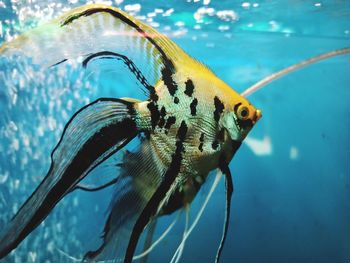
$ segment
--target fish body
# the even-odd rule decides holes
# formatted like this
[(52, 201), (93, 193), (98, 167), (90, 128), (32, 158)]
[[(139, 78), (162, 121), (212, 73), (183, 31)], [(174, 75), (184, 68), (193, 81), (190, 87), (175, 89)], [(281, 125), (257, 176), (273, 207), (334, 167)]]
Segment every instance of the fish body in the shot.
[(149, 94), (148, 100), (102, 98), (85, 106), (75, 114), (67, 124), (60, 140), (51, 155), (51, 166), (47, 175), (0, 235), (0, 258), (4, 257), (12, 250), (34, 229), (41, 223), (60, 200), (79, 186), (79, 182), (95, 168), (138, 136), (142, 136), (140, 145), (135, 151), (125, 153), (120, 164), (120, 173), (117, 178), (103, 235), (103, 243), (98, 249), (86, 253), (84, 259), (93, 261), (106, 258), (107, 251), (114, 255), (118, 254), (113, 250), (120, 250), (118, 257), (124, 258), (124, 262), (131, 262), (140, 236), (149, 223), (161, 215), (170, 214), (189, 205), (205, 182), (210, 170), (219, 169), (226, 177), (226, 216), (223, 236), (216, 259), (218, 262), (228, 228), (230, 203), (233, 187), (232, 180), (228, 165), (243, 140), (261, 116), (259, 111), (206, 67), (188, 55), (172, 41), (165, 36), (118, 9), (101, 5), (88, 5), (71, 11), (42, 27), (25, 34), (17, 39), (0, 47), (0, 54), (7, 55), (19, 52), (32, 58), (34, 63), (49, 66), (55, 66), (78, 57), (82, 58), (82, 66), (87, 67), (92, 60), (110, 58), (121, 61)]
[[(230, 161), (246, 134), (233, 131), (238, 137), (232, 138), (226, 127), (230, 125), (227, 119), (233, 118), (232, 113), (235, 105), (245, 103), (249, 107), (253, 108), (249, 103), (235, 92), (226, 84), (219, 79), (206, 67), (193, 59), (188, 58), (189, 63), (184, 62), (184, 67), (179, 69), (173, 78), (177, 88), (175, 94), (170, 94), (167, 86), (162, 81), (156, 88), (157, 101), (147, 101), (139, 103), (135, 106), (141, 116), (138, 127), (151, 133), (150, 140), (157, 154), (159, 159), (163, 161), (165, 166), (169, 166), (173, 154), (176, 150), (176, 136), (181, 126), (186, 127), (188, 136), (183, 143), (183, 168), (177, 179), (178, 186), (173, 188), (188, 189), (183, 196), (184, 200), (183, 205), (187, 204), (185, 200), (192, 201), (196, 192), (200, 189), (210, 171), (216, 169), (219, 165), (219, 158), (224, 156), (226, 161)], [(251, 109), (254, 124), (260, 116), (258, 111)], [(155, 111), (149, 110), (156, 107)]]

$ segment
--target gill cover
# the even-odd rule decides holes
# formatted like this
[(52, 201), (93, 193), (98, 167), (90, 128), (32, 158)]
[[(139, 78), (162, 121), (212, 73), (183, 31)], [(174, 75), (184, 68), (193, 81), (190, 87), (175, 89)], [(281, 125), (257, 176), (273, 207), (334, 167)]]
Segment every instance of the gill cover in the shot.
[(261, 117), (261, 111), (256, 109), (251, 105), (247, 101), (247, 103), (242, 102), (245, 104), (240, 103), (234, 106), (234, 108), (230, 110), (224, 112), (220, 121), (222, 126), (226, 128), (232, 140), (235, 141), (242, 142), (254, 125)]

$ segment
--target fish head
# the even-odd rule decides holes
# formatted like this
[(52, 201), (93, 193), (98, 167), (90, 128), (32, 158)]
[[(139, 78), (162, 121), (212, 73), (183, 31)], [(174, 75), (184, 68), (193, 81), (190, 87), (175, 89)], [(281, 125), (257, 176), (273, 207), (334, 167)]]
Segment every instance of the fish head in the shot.
[(242, 97), (237, 94), (236, 99), (230, 101), (225, 109), (227, 109), (223, 113), (221, 120), (221, 124), (228, 132), (232, 140), (242, 142), (247, 135), (256, 123), (261, 117), (261, 110), (257, 109), (248, 101), (243, 97)]
[[(219, 78), (208, 68), (203, 65), (196, 62), (198, 64), (185, 63), (183, 67), (179, 71), (178, 83), (186, 83), (187, 79), (181, 78), (184, 76), (190, 76), (195, 88), (195, 97), (200, 97), (201, 100), (207, 101), (214, 111), (214, 119), (219, 122), (218, 130), (222, 130), (223, 127), (232, 141), (242, 142), (250, 131), (261, 117), (261, 111), (253, 106), (246, 98), (238, 93), (229, 85)], [(218, 113), (220, 113), (220, 117), (218, 117)]]

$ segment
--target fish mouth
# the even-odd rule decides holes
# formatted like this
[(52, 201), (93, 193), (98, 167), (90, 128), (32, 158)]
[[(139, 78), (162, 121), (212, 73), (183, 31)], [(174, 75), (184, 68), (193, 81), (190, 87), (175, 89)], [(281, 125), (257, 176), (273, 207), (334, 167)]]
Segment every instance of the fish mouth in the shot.
[(257, 109), (255, 113), (255, 115), (253, 119), (253, 124), (255, 124), (262, 116), (261, 110)]

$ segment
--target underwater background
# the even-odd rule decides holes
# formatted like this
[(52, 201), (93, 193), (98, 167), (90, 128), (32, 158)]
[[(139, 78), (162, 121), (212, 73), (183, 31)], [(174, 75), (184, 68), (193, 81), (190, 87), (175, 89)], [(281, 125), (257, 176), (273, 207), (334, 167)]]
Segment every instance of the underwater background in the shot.
[[(346, 55), (327, 60), (297, 71), (270, 84), (248, 98), (253, 105), (262, 110), (263, 117), (254, 128), (230, 164), (235, 184), (229, 233), (223, 252), (222, 262), (350, 262), (350, 56)], [(171, 38), (192, 56), (205, 64), (234, 89), (241, 92), (262, 78), (285, 67), (324, 52), (350, 46), (350, 0), (307, 1), (297, 0), (260, 1), (212, 0), (164, 1), (130, 1), (98, 1), (116, 6), (127, 11)], [(32, 65), (28, 59), (18, 57), (10, 59), (0, 58), (0, 231), (45, 176), (50, 164), (50, 154), (59, 139), (65, 124), (78, 109), (100, 97), (128, 97), (145, 98), (133, 80), (128, 79), (116, 65), (100, 65), (96, 63), (86, 71), (75, 65), (62, 66), (48, 70)], [(45, 221), (13, 252), (0, 262), (73, 262), (87, 251), (97, 247), (113, 189), (106, 189), (96, 193), (74, 192), (61, 201)], [(87, 3), (83, 1), (0, 0), (0, 44), (37, 25), (45, 22), (74, 7)], [(224, 184), (222, 179), (200, 221), (187, 242), (181, 262), (214, 262), (215, 254), (221, 237), (225, 203)], [(149, 255), (149, 262), (169, 262), (181, 239), (183, 222), (176, 225), (165, 240)], [(97, 176), (93, 176), (85, 182), (97, 184), (103, 182), (98, 174), (114, 175), (119, 156), (114, 156), (94, 172)], [(192, 222), (214, 179), (212, 175), (193, 203), (191, 210)], [(175, 216), (167, 216), (161, 220), (156, 231), (160, 235), (172, 221)]]

